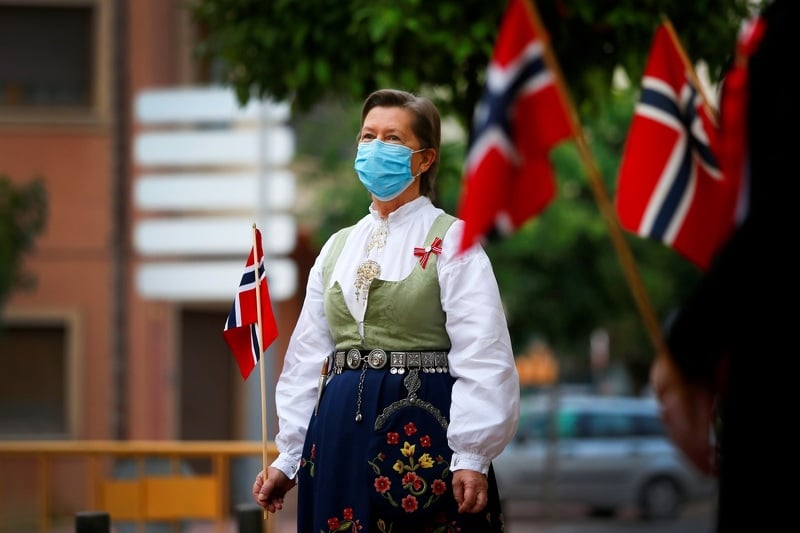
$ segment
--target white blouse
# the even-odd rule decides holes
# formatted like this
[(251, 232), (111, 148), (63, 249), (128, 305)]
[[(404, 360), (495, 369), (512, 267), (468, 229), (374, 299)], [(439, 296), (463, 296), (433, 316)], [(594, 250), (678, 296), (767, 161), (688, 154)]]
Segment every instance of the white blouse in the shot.
[[(453, 388), (447, 442), (454, 452), (450, 470), (470, 469), (487, 474), (490, 463), (513, 437), (518, 425), (520, 388), (506, 320), (497, 284), (489, 258), (481, 246), (477, 245), (457, 256), (464, 223), (458, 219), (443, 238), (442, 251), (437, 261), (442, 307), (447, 316), (446, 327), (451, 343), (448, 359), (449, 372), (456, 379)], [(325, 244), (310, 271), (304, 303), (285, 355), (283, 369), (277, 384), (275, 398), (280, 430), (274, 438), (280, 455), (272, 464), (293, 479), (298, 469), (308, 423), (316, 402), (318, 381), (323, 360), (335, 347), (324, 313), (322, 267), (333, 240), (333, 235)], [(339, 280), (352, 315), (361, 322), (365, 310), (364, 292), (356, 289), (358, 267), (369, 258), (380, 264), (380, 279), (396, 281), (408, 276), (420, 258), (414, 255), (414, 248), (426, 246), (425, 238), (436, 217), (443, 212), (432, 204), (429, 198), (422, 196), (402, 206), (382, 221), (371, 205), (369, 214), (360, 220), (350, 234), (330, 278), (330, 285)]]

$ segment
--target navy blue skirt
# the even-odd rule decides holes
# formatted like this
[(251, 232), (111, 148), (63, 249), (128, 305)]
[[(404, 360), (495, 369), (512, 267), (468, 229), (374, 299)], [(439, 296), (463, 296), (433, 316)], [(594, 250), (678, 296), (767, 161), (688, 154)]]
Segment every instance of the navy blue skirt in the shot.
[(311, 417), (298, 476), (298, 533), (323, 533), (342, 531), (367, 533), (442, 532), (504, 532), (504, 524), (496, 482), (491, 467), (489, 473), (489, 503), (481, 513), (459, 514), (452, 492), (451, 451), (446, 443), (453, 378), (447, 373), (408, 372), (404, 374), (392, 374), (386, 370), (345, 370), (331, 377), (324, 392), (317, 415)]

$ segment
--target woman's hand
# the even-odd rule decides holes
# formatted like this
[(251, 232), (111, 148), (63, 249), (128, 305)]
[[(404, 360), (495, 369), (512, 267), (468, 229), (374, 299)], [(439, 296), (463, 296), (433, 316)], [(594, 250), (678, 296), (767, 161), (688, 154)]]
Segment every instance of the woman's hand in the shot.
[(253, 487), (253, 496), (257, 504), (272, 513), (282, 509), (284, 501), (285, 494), (296, 485), (296, 481), (288, 478), (281, 470), (271, 467), (267, 470), (268, 476), (265, 482), (263, 476), (264, 472), (260, 471), (257, 475)]
[(669, 355), (661, 355), (653, 362), (650, 375), (652, 387), (661, 407), (661, 416), (671, 440), (700, 471), (707, 475), (717, 475), (716, 452), (712, 438), (714, 410), (714, 400), (717, 393), (710, 384), (706, 386), (700, 383), (688, 383)]
[(456, 502), (459, 506), (458, 513), (476, 513), (482, 511), (486, 506), (488, 502), (488, 481), (485, 475), (476, 471), (463, 469), (453, 472), (453, 491)]

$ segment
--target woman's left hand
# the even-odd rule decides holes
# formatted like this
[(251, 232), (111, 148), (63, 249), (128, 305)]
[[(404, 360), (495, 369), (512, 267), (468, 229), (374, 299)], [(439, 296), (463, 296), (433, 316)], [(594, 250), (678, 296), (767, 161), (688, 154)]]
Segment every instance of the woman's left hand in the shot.
[(488, 502), (488, 481), (485, 475), (476, 471), (463, 469), (453, 472), (453, 490), (455, 499), (459, 506), (458, 513), (476, 513), (482, 511), (486, 506)]

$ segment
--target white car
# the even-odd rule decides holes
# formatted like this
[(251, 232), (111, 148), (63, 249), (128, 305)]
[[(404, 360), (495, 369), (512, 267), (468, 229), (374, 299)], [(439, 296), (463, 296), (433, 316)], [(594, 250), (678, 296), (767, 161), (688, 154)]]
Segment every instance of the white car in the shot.
[(716, 480), (703, 475), (691, 465), (667, 437), (659, 413), (657, 401), (651, 397), (633, 397), (553, 394), (522, 397), (519, 428), (515, 438), (493, 463), (502, 499), (587, 505), (594, 514), (611, 514), (624, 507), (637, 508), (642, 518), (651, 520), (676, 518), (688, 501), (712, 497), (716, 490)]

